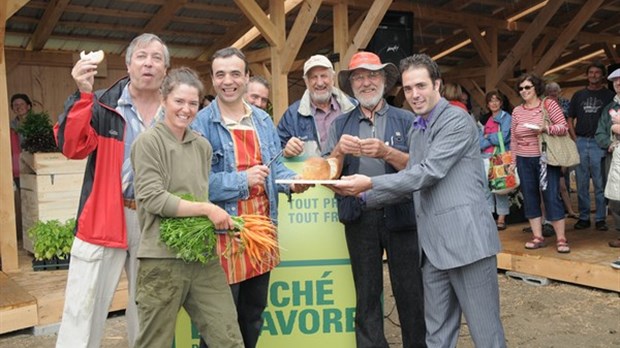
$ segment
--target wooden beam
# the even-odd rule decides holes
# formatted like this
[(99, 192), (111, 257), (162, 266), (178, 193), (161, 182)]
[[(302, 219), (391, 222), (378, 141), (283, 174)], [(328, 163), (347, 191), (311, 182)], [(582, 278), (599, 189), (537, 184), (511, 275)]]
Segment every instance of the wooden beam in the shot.
[(284, 52), (286, 29), (284, 4), (282, 0), (269, 0), (269, 7), (271, 23), (275, 31), (273, 39), (273, 43), (270, 43), (271, 49), (271, 82), (272, 86), (271, 90), (274, 121), (276, 124), (288, 106), (288, 82), (287, 73), (284, 69), (283, 62), (284, 57), (282, 53)]
[(239, 7), (246, 17), (254, 24), (270, 46), (278, 45), (277, 38), (277, 29), (255, 0), (234, 0), (235, 4)]
[[(5, 11), (7, 17), (1, 18), (0, 17), (0, 21), (4, 21), (3, 24), (19, 10), (26, 5), (29, 1), (30, 0), (9, 0), (5, 2), (5, 9), (0, 6), (0, 10)], [(0, 32), (1, 34), (2, 32), (2, 37), (4, 36), (3, 29)]]
[(496, 85), (501, 80), (510, 72), (512, 72), (518, 61), (530, 50), (531, 53), (531, 46), (536, 37), (542, 32), (544, 28), (563, 3), (563, 0), (550, 0), (547, 4), (536, 17), (529, 28), (525, 32), (513, 48), (499, 66), (495, 80), (490, 82), (491, 85)]
[(492, 64), (493, 58), (491, 55), (491, 50), (485, 39), (481, 34), (481, 31), (477, 25), (473, 23), (468, 23), (465, 25), (465, 29), (469, 37), (485, 65), (489, 66)]
[(290, 69), (292, 64), (297, 56), (302, 45), (321, 5), (322, 0), (305, 0), (303, 3), (298, 13), (294, 23), (288, 35), (284, 49), (282, 53), (283, 57), (282, 63), (283, 65), (283, 71), (287, 73)]
[(555, 62), (567, 45), (571, 42), (581, 29), (591, 17), (594, 12), (600, 7), (604, 0), (588, 0), (583, 6), (575, 18), (572, 19), (560, 36), (555, 39), (553, 44), (550, 48), (536, 65), (534, 69), (534, 73), (541, 75)]
[(0, 248), (1, 270), (6, 272), (18, 270), (19, 268), (17, 247), (18, 249), (17, 239), (15, 207), (13, 184), (11, 149), (10, 140), (10, 123), (9, 118), (10, 112), (8, 94), (6, 60), (4, 48), (5, 44), (5, 38), (6, 20), (15, 13), (28, 2), (24, 0), (7, 0), (0, 3), (0, 41), (0, 152), (0, 199), (3, 203), (0, 206)]
[(485, 87), (487, 91), (494, 89), (493, 82), (497, 80), (498, 58), (499, 54), (498, 33), (498, 28), (492, 27), (487, 30), (487, 42), (490, 50), (490, 54), (491, 62), (485, 74)]
[(177, 0), (173, 1), (167, 1), (155, 14), (149, 21), (142, 31), (147, 32), (156, 33), (166, 28), (166, 27), (174, 17), (177, 11), (183, 7), (187, 2), (189, 0)]
[[(348, 5), (347, 1), (343, 1), (334, 5), (332, 9), (333, 15), (333, 22), (332, 26), (333, 30), (333, 51), (343, 57), (344, 57), (349, 44), (349, 26)], [(339, 71), (347, 66), (346, 62), (339, 61), (334, 64), (335, 71)], [(335, 83), (337, 86), (337, 79), (335, 79)]]
[(32, 50), (39, 51), (43, 48), (45, 44), (52, 34), (53, 30), (61, 16), (69, 4), (70, 0), (51, 0), (49, 3), (35, 31), (32, 36), (31, 46)]
[(618, 46), (614, 47), (615, 46), (607, 43), (604, 47), (606, 53), (609, 59), (614, 62), (620, 62), (620, 56), (618, 53)]
[(341, 62), (347, 65), (352, 56), (361, 48), (365, 48), (369, 43), (377, 28), (393, 1), (391, 0), (385, 0), (383, 1), (377, 1), (373, 2), (368, 11), (368, 13), (364, 19), (359, 29), (356, 33), (344, 57), (341, 56)]

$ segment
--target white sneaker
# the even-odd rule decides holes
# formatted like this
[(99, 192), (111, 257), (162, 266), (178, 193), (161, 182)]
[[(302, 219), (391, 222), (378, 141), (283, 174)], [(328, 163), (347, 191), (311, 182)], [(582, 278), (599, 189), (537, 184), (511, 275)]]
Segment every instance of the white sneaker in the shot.
[(618, 260), (617, 260), (611, 263), (610, 264), (611, 267), (616, 269), (620, 269), (620, 259)]

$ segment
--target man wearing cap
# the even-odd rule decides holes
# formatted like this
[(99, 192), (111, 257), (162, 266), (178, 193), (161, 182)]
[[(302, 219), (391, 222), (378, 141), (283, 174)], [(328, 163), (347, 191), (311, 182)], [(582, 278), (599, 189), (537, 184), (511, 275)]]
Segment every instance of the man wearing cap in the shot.
[(426, 343), (429, 348), (454, 347), (458, 339), (462, 313), (465, 314), (471, 336), (477, 348), (501, 348), (506, 346), (500, 315), (496, 254), (501, 250), (495, 221), (487, 209), (484, 191), (485, 185), (477, 135), (478, 131), (475, 121), (460, 108), (450, 105), (440, 94), (440, 71), (438, 66), (427, 54), (416, 54), (402, 60), (400, 64), (404, 94), (416, 116), (409, 140), (409, 161), (405, 169), (395, 173), (371, 177), (358, 174), (344, 178), (333, 188), (343, 195), (358, 196), (367, 211), (407, 198), (415, 203), (422, 262), (426, 332)]
[[(412, 200), (380, 208), (362, 211), (359, 199), (355, 197), (344, 197), (337, 194), (339, 219), (345, 226), (345, 233), (356, 291), (356, 311), (355, 326), (357, 347), (389, 347), (384, 334), (381, 296), (383, 288), (383, 275), (382, 258), (385, 249), (390, 273), (390, 278), (401, 325), (403, 347), (425, 347), (424, 307), (415, 214)], [(383, 96), (395, 85), (399, 77), (398, 69), (392, 63), (382, 64), (378, 56), (369, 52), (357, 52), (351, 59), (348, 70), (341, 71), (338, 76), (340, 85), (345, 92), (354, 95), (359, 104), (356, 108), (337, 117), (330, 127), (326, 153), (338, 159), (344, 176), (360, 173), (371, 177), (396, 172), (404, 168), (408, 160), (408, 134), (415, 116), (410, 112), (388, 105)]]
[(319, 152), (323, 152), (326, 144), (329, 127), (335, 118), (341, 114), (351, 111), (355, 106), (355, 101), (333, 85), (335, 72), (332, 64), (327, 57), (320, 55), (313, 55), (304, 63), (303, 78), (307, 88), (301, 99), (290, 105), (283, 115), (277, 127), (285, 157), (293, 157), (301, 154), (304, 149), (304, 142), (311, 141), (316, 142)]
[(595, 228), (600, 231), (609, 230), (606, 221), (606, 211), (602, 168), (603, 159), (606, 153), (606, 149), (601, 148), (595, 140), (595, 135), (603, 107), (610, 103), (614, 97), (614, 93), (605, 87), (604, 79), (606, 74), (606, 67), (601, 62), (594, 62), (589, 65), (586, 70), (588, 86), (574, 94), (570, 102), (569, 115), (569, 129), (573, 128), (576, 136), (576, 144), (580, 157), (580, 161), (575, 170), (577, 182), (579, 219), (574, 226), (575, 229), (586, 229), (591, 227), (590, 214), (591, 207), (590, 192), (590, 179), (594, 187), (595, 207)]
[[(617, 149), (620, 143), (620, 132), (613, 132), (612, 125), (615, 129), (620, 131), (620, 68), (614, 71), (608, 76), (608, 80), (613, 82), (613, 86), (616, 94), (611, 102), (602, 110), (595, 137), (598, 145), (602, 148), (607, 150), (607, 156), (605, 172), (610, 174), (611, 158), (614, 151), (620, 151)], [(620, 201), (609, 199), (609, 209), (614, 219), (615, 230), (620, 231)], [(609, 247), (620, 248), (620, 238), (609, 242)], [(612, 177), (608, 177), (608, 185), (615, 183), (618, 178), (614, 178), (612, 174)]]

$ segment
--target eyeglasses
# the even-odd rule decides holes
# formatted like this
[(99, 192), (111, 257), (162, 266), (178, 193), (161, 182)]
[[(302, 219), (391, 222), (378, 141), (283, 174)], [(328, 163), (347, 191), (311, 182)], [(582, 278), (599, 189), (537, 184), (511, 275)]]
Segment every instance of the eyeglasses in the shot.
[(359, 74), (351, 75), (349, 79), (353, 82), (360, 82), (366, 79), (367, 78), (371, 80), (375, 80), (381, 76), (383, 76), (383, 71), (370, 71), (369, 73), (365, 74), (361, 73)]
[(518, 91), (529, 90), (533, 88), (535, 86), (531, 85), (527, 85), (529, 86), (520, 86), (518, 87)]

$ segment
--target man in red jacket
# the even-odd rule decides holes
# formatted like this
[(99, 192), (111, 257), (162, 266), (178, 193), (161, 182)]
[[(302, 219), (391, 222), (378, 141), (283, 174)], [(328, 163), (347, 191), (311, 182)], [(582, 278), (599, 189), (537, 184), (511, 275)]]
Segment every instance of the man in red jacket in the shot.
[(135, 300), (137, 261), (136, 256), (140, 238), (140, 231), (134, 202), (133, 173), (130, 161), (130, 150), (133, 142), (141, 132), (150, 127), (161, 117), (160, 87), (170, 62), (168, 49), (160, 38), (152, 34), (143, 34), (133, 39), (126, 52), (126, 64), (129, 76), (120, 80), (106, 90), (93, 92), (94, 77), (97, 72), (97, 62), (88, 58), (81, 58), (72, 69), (72, 76), (79, 90), (65, 102), (65, 110), (54, 129), (59, 147), (66, 156), (73, 159), (88, 158), (77, 217), (76, 237), (72, 247), (63, 314), (56, 347), (99, 347), (102, 337), (108, 310), (124, 267), (127, 275), (129, 296), (126, 313), (129, 347), (133, 346), (138, 330), (138, 321)]

